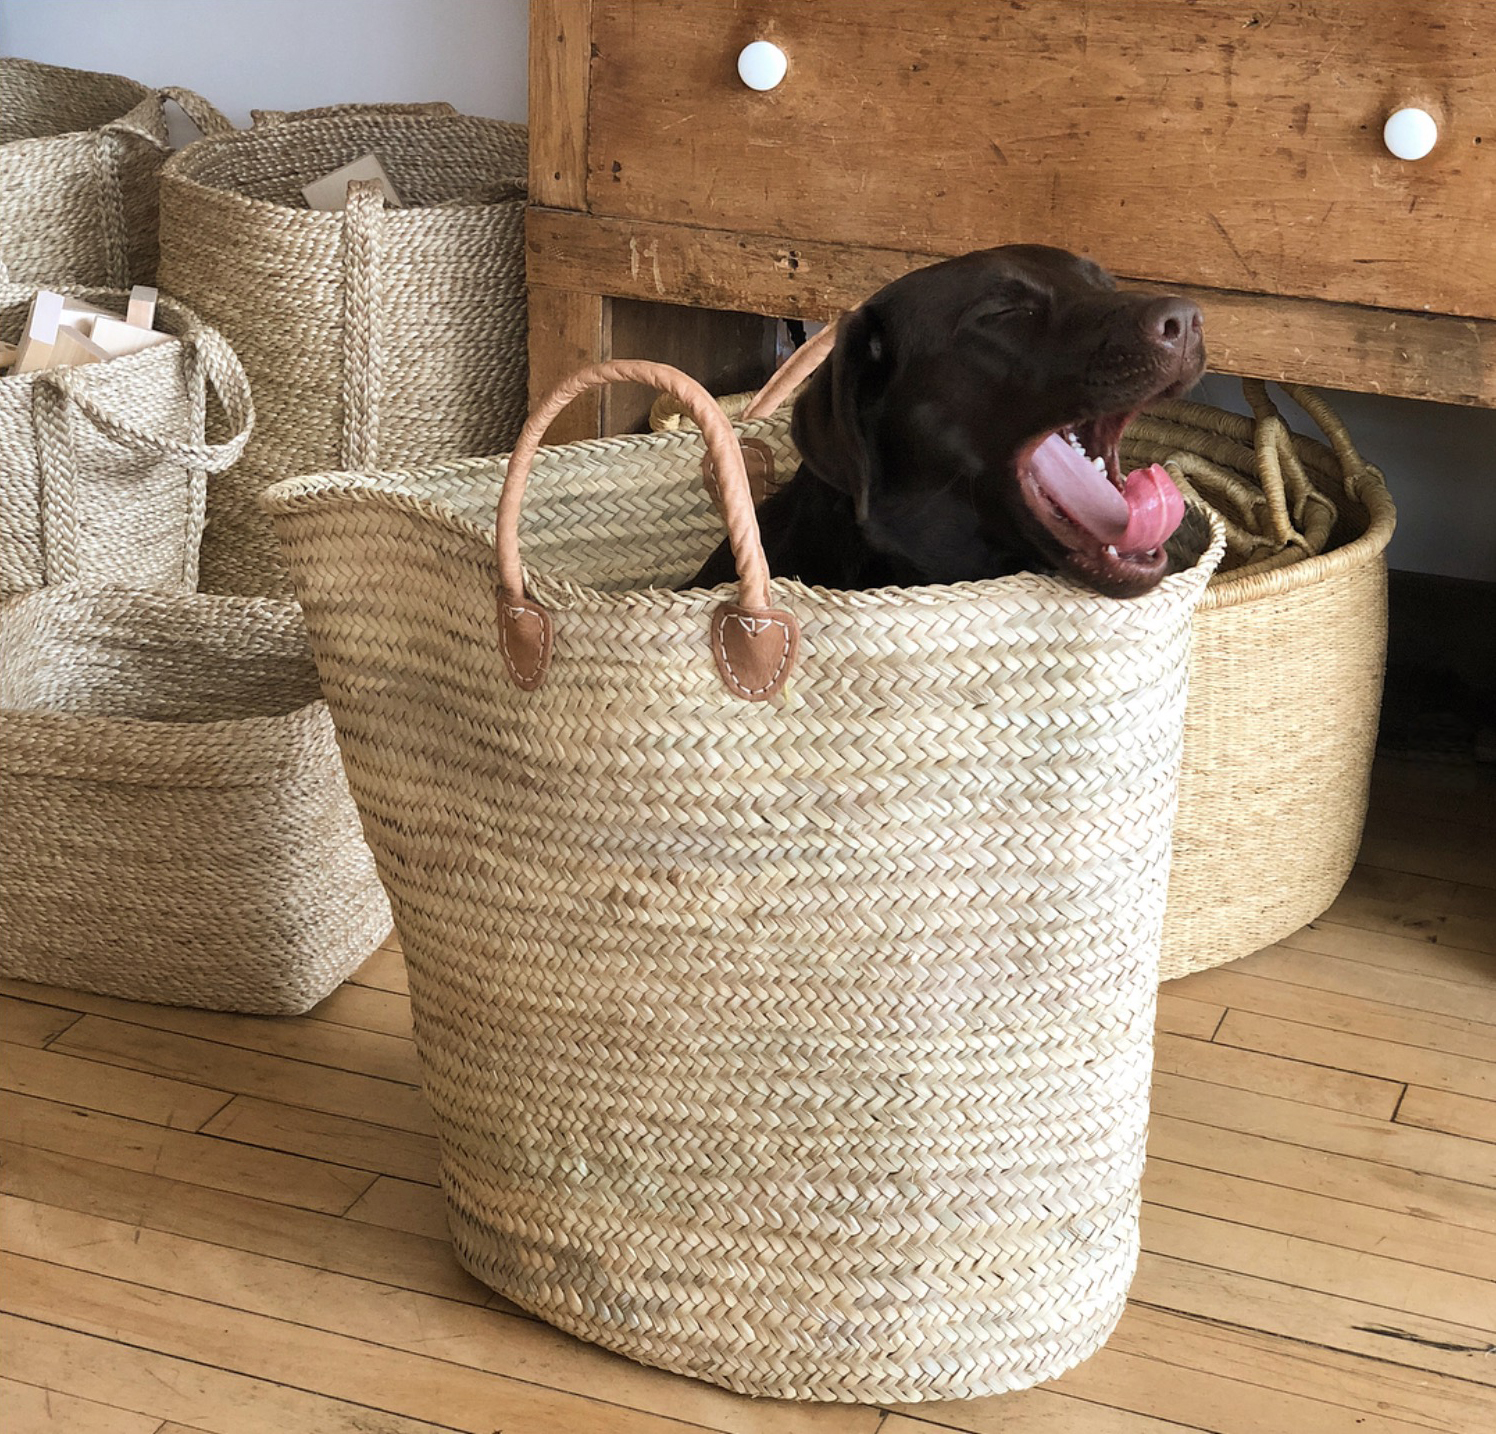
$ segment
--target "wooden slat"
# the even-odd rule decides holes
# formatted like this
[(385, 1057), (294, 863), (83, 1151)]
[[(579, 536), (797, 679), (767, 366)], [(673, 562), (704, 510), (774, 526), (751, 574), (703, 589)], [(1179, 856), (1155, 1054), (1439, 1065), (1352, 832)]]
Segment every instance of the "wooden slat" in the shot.
[[(1379, 1119), (1390, 1119), (1404, 1088), (1398, 1081), (1311, 1064), (1284, 1051), (1260, 1052), (1260, 1048), (1236, 1049), (1238, 1043), (1188, 1039), (1160, 1033), (1155, 1042), (1155, 1070), (1245, 1091), (1252, 1091), (1331, 1109), (1344, 1110)], [(1239, 1013), (1227, 1011), (1222, 1028)]]
[(164, 1356), (106, 1338), (80, 1334), (66, 1328), (0, 1313), (0, 1331), (9, 1368), (23, 1372), (37, 1385), (77, 1397), (104, 1396), (155, 1417), (164, 1412), (175, 1421), (210, 1434), (332, 1434), (455, 1434), (452, 1428), (377, 1411), (364, 1404), (331, 1399), (284, 1386), (272, 1378), (253, 1378), (211, 1367), (199, 1361)]
[(1358, 964), (1420, 976), (1433, 973), (1439, 982), (1487, 992), (1496, 973), (1496, 955), (1459, 947), (1440, 941), (1435, 933), (1409, 934), (1371, 931), (1322, 918), (1279, 942), (1276, 949), (1323, 952)]
[(1440, 943), (1474, 950), (1496, 956), (1496, 892), (1490, 888), (1368, 866), (1357, 866), (1339, 897), (1325, 914), (1329, 920), (1369, 930), (1434, 939)]
[(1410, 943), (1394, 936), (1374, 939), (1410, 948), (1401, 953), (1406, 965), (1372, 963), (1355, 955), (1374, 943), (1367, 933), (1328, 925), (1318, 928), (1306, 928), (1290, 940), (1265, 949), (1232, 964), (1232, 973), (1259, 977), (1374, 1002), (1404, 1010), (1453, 1017), (1460, 1023), (1479, 1022), (1490, 1025), (1496, 1038), (1496, 960), (1487, 961), (1483, 980), (1454, 980), (1444, 975), (1449, 961), (1441, 952), (1438, 977), (1429, 973), (1429, 956), (1422, 943)]
[(0, 1192), (62, 1208), (84, 1211), (127, 1223), (336, 1272), (351, 1273), (386, 1284), (480, 1305), (486, 1303), (491, 1292), (458, 1267), (447, 1240), (394, 1231), (276, 1203), (269, 1189), (259, 1198), (209, 1190), (194, 1184), (1, 1142)]
[(1414, 1314), (1393, 1312), (1382, 1306), (1145, 1251), (1129, 1297), (1141, 1304), (1246, 1328), (1343, 1353), (1359, 1355), (1487, 1386), (1496, 1385), (1492, 1331), (1487, 1327), (1474, 1328)]
[(308, 1063), (89, 1015), (72, 1026), (50, 1049), (106, 1064), (187, 1081), (213, 1080), (231, 1093), (254, 1096), (426, 1134), (435, 1131), (431, 1116), (417, 1086)]
[(604, 1428), (616, 1409), (661, 1414), (735, 1434), (870, 1434), (880, 1418), (875, 1410), (845, 1407), (823, 1414), (809, 1406), (763, 1405), (696, 1382), (685, 1383), (576, 1341), (539, 1321), (512, 1319), (503, 1314), (240, 1252), (216, 1248), (209, 1259), (195, 1242), (85, 1215), (9, 1200), (2, 1206), (7, 1248), (29, 1260), (65, 1261), (67, 1267), (249, 1315), (251, 1329), (278, 1311), (294, 1309), (299, 1323), (402, 1355), (417, 1356), (448, 1369), (517, 1378), (574, 1396), (596, 1395), (608, 1402), (591, 1416)]
[(1153, 1104), (1156, 1114), (1201, 1122), (1215, 1128), (1253, 1134), (1316, 1151), (1328, 1151), (1399, 1168), (1412, 1174), (1441, 1176), (1446, 1180), (1496, 1188), (1496, 1151), (1433, 1132), (1418, 1131), (1389, 1122), (1217, 1085), (1208, 1086), (1160, 1072), (1153, 1083)]
[(99, 1111), (120, 1114), (176, 1129), (195, 1130), (228, 1102), (231, 1093), (199, 1084), (133, 1070), (113, 1070), (106, 1081), (100, 1078), (99, 1067), (85, 1057), (0, 1043), (0, 1089)]
[[(1355, 1193), (1347, 1180), (1331, 1195), (1164, 1159), (1152, 1149), (1144, 1175), (1143, 1194), (1146, 1204), (1224, 1218), (1253, 1228), (1322, 1241), (1344, 1248), (1398, 1257), (1432, 1269), (1443, 1269), (1496, 1282), (1496, 1231), (1461, 1228), (1456, 1239), (1449, 1224), (1431, 1214), (1407, 1212), (1358, 1203), (1346, 1195)], [(1208, 1139), (1204, 1127), (1199, 1128), (1200, 1141)]]
[(1445, 1239), (1457, 1250), (1463, 1229), (1473, 1229), (1496, 1234), (1496, 1204), (1486, 1189), (1466, 1181), (1395, 1166), (1376, 1159), (1324, 1150), (1290, 1140), (1291, 1135), (1305, 1140), (1304, 1133), (1265, 1117), (1266, 1135), (1228, 1129), (1206, 1117), (1210, 1088), (1204, 1087), (1200, 1106), (1184, 1105), (1192, 1116), (1179, 1119), (1155, 1109), (1149, 1128), (1149, 1158), (1164, 1160), (1382, 1210), (1431, 1218), (1446, 1226)]
[[(1271, 1017), (1303, 1026), (1298, 1053), (1305, 1060), (1314, 1061), (1322, 1033), (1342, 1032), (1392, 1044), (1462, 1055), (1478, 1060), (1491, 1055), (1493, 1028), (1472, 1019), (1419, 1011), (1334, 990), (1325, 990), (1254, 975), (1238, 964), (1192, 975), (1190, 989), (1209, 995), (1232, 1008), (1233, 1013)], [(1473, 1002), (1479, 1012), (1482, 1003)]]
[[(565, 290), (540, 283), (532, 275), (528, 289), (528, 341), (529, 399), (531, 408), (536, 407), (546, 394), (577, 370), (607, 357), (607, 300), (598, 295)], [(592, 388), (571, 402), (551, 424), (544, 441), (553, 445), (599, 437), (603, 432), (603, 392)]]
[(1496, 1142), (1496, 1101), (1414, 1086), (1409, 1088), (1397, 1112), (1397, 1122), (1484, 1142)]
[(412, 1026), (409, 1002), (405, 995), (356, 984), (350, 981), (338, 987), (308, 1013), (307, 1018), (403, 1038), (412, 1038)]
[(1253, 1012), (1229, 1010), (1215, 1039), (1218, 1043), (1277, 1056), (1311, 1052), (1316, 1060), (1339, 1071), (1378, 1077), (1385, 1082), (1402, 1081), (1488, 1100), (1496, 1097), (1496, 1029), (1486, 1038), (1489, 1060), (1312, 1025)]
[(441, 1191), (432, 1185), (381, 1175), (345, 1213), (346, 1218), (440, 1240), (448, 1239), (448, 1226), (445, 1201)]
[(8, 995), (0, 995), (0, 1029), (6, 1041), (14, 1044), (38, 1047), (44, 1047), (78, 1018), (77, 1011), (64, 1010)]
[(408, 980), (403, 958), (396, 935), (392, 932), (384, 944), (373, 953), (349, 978), (351, 983), (408, 996)]
[(438, 1160), (436, 1137), (270, 1101), (239, 1095), (203, 1127), (203, 1134), (270, 1151), (282, 1151), (359, 1170), (436, 1183)]
[(528, 98), (530, 140), (529, 157), (529, 192), (535, 202), (580, 210), (586, 203), (586, 133), (590, 46), (591, 0), (531, 0), (529, 13)]
[(247, 1194), (273, 1190), (279, 1203), (330, 1214), (342, 1214), (374, 1182), (373, 1174), (294, 1155), (218, 1139), (27, 1097), (14, 1097), (7, 1102), (7, 1137), (31, 1148), (96, 1159), (118, 1167), (191, 1182), (204, 1187)]
[[(291, 1388), (411, 1418), (427, 1418), (470, 1434), (493, 1434), (493, 1409), (502, 1408), (511, 1422), (535, 1434), (572, 1434), (579, 1429), (606, 1427), (613, 1434), (684, 1434), (681, 1421), (635, 1411), (605, 1398), (597, 1400), (539, 1387), (520, 1380), (261, 1315), (242, 1312), (217, 1303), (174, 1295), (21, 1256), (0, 1256), (0, 1309), (27, 1318), (54, 1321), (84, 1333), (107, 1337), (126, 1327), (137, 1347), (259, 1379), (271, 1376)], [(868, 1431), (877, 1423), (876, 1412), (869, 1411)]]
[(159, 1422), (156, 1417), (125, 1410), (0, 1376), (0, 1419), (7, 1434), (159, 1434)]
[(1161, 988), (1158, 1000), (1156, 1030), (1161, 1033), (1208, 1041), (1225, 1013), (1225, 1007), (1182, 997), (1172, 987), (1178, 983), (1171, 983)]
[[(942, 257), (934, 253), (772, 236), (760, 233), (572, 213), (532, 206), (527, 217), (527, 261), (532, 297), (537, 289), (653, 300), (822, 321), (856, 305), (893, 279)], [(1195, 301), (1203, 309), (1212, 370), (1445, 402), (1496, 406), (1496, 322), (1287, 298), (1170, 283), (1169, 289)], [(1314, 345), (1284, 345), (1284, 333), (1313, 331)], [(651, 255), (648, 266), (637, 263), (643, 252)]]

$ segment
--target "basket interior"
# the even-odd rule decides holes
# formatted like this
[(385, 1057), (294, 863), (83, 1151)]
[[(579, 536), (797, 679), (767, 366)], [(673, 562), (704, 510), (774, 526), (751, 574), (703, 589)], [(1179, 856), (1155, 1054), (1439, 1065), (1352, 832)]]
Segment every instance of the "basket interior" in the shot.
[(378, 154), (406, 207), (426, 207), (457, 200), (477, 201), (523, 197), (527, 180), (527, 141), (524, 126), (464, 116), (437, 117), (341, 116), (335, 119), (291, 120), (251, 131), (221, 136), (194, 145), (177, 159), (176, 173), (208, 187), (298, 209), (306, 209), (303, 186), (371, 152)]
[(0, 63), (0, 144), (97, 128), (125, 115), (151, 93), (145, 86), (121, 76), (87, 72), (8, 59)]
[(0, 615), (5, 661), (0, 667), (0, 707), (8, 711), (42, 711), (154, 721), (201, 723), (287, 715), (320, 698), (317, 673), (302, 635), (276, 612), (268, 622), (255, 614), (260, 604), (223, 599), (112, 593), (89, 595), (50, 587), (10, 601)]

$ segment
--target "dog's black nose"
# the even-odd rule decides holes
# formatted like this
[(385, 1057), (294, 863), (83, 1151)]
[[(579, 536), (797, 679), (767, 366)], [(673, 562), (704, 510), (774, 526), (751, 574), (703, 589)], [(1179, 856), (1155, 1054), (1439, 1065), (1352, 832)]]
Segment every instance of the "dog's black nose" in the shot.
[(1181, 354), (1185, 351), (1193, 335), (1197, 335), (1203, 330), (1203, 320), (1200, 310), (1194, 303), (1181, 298), (1170, 297), (1155, 300), (1148, 304), (1141, 315), (1141, 327), (1145, 336), (1162, 347)]

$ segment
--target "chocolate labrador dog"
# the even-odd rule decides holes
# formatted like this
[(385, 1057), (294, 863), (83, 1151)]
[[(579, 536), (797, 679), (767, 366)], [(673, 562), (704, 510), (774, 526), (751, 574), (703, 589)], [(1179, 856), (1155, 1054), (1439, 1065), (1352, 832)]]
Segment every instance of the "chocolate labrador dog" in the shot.
[[(1183, 501), (1161, 466), (1122, 474), (1117, 444), (1130, 417), (1152, 400), (1180, 395), (1197, 381), (1205, 362), (1200, 311), (1186, 299), (1121, 292), (1099, 265), (1054, 247), (1017, 245), (980, 251), (915, 271), (891, 283), (842, 320), (833, 350), (794, 403), (791, 434), (803, 461), (792, 479), (758, 508), (771, 573), (843, 590), (986, 579), (1025, 570), (1063, 571), (1101, 593), (1127, 597), (1152, 589), (1167, 570), (1163, 542), (1182, 518)], [(724, 542), (689, 586), (713, 586), (734, 578), (732, 554)]]

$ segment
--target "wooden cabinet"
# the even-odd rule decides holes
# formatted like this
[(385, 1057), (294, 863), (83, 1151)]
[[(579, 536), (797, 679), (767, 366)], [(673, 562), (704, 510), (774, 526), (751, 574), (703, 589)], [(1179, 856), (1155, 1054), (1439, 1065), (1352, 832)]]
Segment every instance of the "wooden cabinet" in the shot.
[[(918, 0), (538, 0), (532, 7), (532, 209), (528, 220), (535, 385), (544, 386), (581, 358), (621, 352), (644, 339), (710, 378), (752, 380), (765, 361), (761, 331), (728, 313), (827, 318), (903, 271), (947, 254), (1012, 241), (1049, 242), (1088, 253), (1127, 280), (1183, 288), (1204, 307), (1212, 368), (1453, 402), (1496, 405), (1496, 6), (1484, 0), (1207, 3), (1201, 0), (1009, 0), (1005, 3), (922, 3)], [(1427, 110), (1440, 132), (1431, 155), (1413, 162), (1393, 158), (1381, 138), (1385, 117), (1404, 105)], [(755, 39), (773, 40), (790, 58), (784, 81), (763, 93), (736, 76), (737, 54)], [(586, 415), (578, 430), (625, 421), (622, 411)]]

